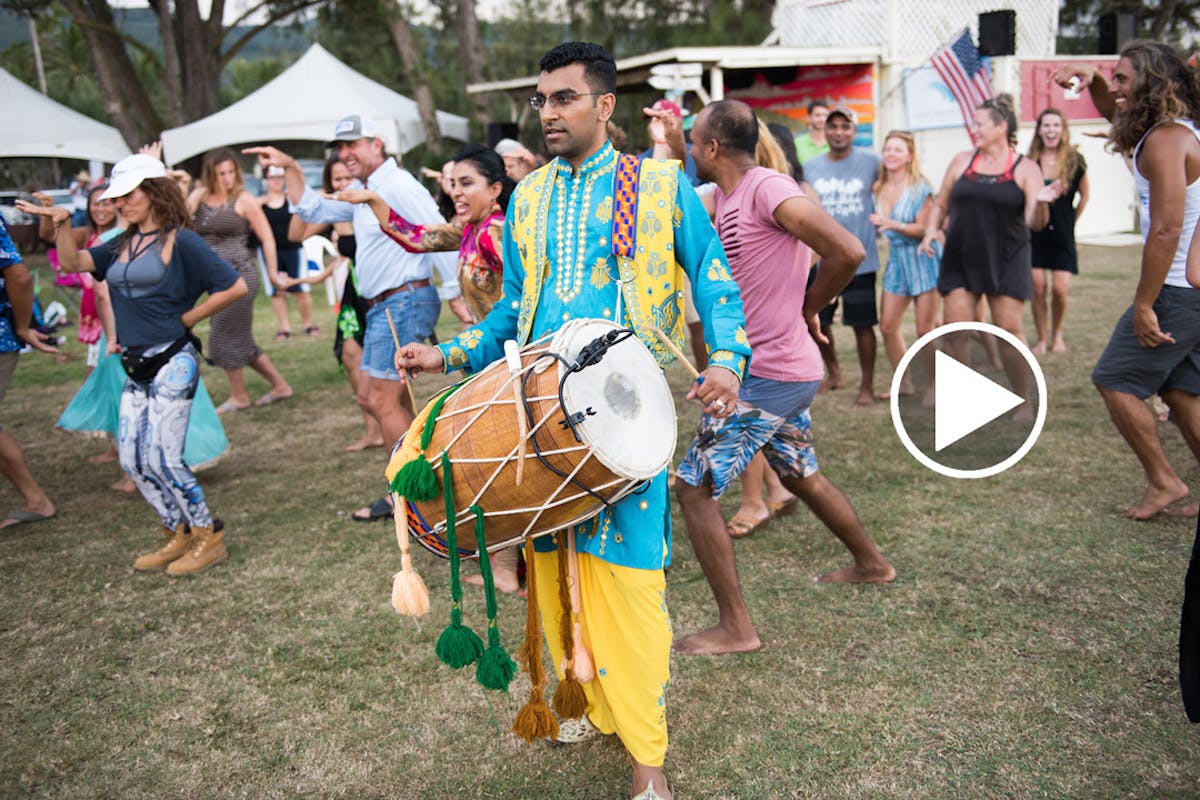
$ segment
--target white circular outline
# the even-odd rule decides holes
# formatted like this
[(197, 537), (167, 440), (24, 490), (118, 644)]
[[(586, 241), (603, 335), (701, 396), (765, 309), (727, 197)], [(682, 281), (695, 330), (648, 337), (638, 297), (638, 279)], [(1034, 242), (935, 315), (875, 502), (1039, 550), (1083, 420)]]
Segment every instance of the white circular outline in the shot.
[[(906, 351), (894, 373), (890, 393), (890, 410), (894, 429), (908, 452), (924, 466), (946, 477), (962, 479), (979, 479), (999, 474), (1019, 462), (1032, 448), (1043, 429), (1047, 411), (1047, 389), (1044, 375), (1034, 355), (1024, 343), (1011, 333), (991, 324), (979, 322), (958, 322), (947, 324), (932, 330), (921, 337)], [(1039, 397), (1038, 410), (1034, 425), (1023, 444), (1012, 454), (1001, 462), (981, 469), (967, 470), (949, 467), (930, 458), (913, 443), (904, 425), (899, 412), (900, 385), (904, 374), (914, 358), (929, 343), (945, 335), (964, 330), (978, 331), (1000, 337), (1014, 347), (1027, 363), (1034, 375)]]

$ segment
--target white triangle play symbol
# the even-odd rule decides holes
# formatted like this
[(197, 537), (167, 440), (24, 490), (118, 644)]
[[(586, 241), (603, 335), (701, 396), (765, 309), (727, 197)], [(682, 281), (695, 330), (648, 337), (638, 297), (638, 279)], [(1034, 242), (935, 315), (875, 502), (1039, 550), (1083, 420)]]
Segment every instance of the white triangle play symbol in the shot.
[(935, 451), (941, 450), (1025, 402), (1023, 398), (987, 378), (941, 351), (936, 351), (935, 363)]

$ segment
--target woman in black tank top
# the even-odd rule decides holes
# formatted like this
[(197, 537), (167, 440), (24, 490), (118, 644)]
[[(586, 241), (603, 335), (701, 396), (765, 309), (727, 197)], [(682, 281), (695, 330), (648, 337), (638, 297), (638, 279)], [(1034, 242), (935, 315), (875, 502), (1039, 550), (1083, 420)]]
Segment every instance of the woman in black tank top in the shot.
[[(1041, 230), (1048, 221), (1048, 203), (1057, 197), (1058, 185), (1045, 185), (1038, 165), (1015, 153), (1017, 123), (1010, 96), (1004, 94), (980, 105), (975, 111), (971, 128), (978, 149), (958, 154), (951, 162), (933, 207), (921, 249), (930, 253), (932, 241), (941, 234), (941, 221), (949, 219), (937, 288), (944, 297), (945, 323), (977, 321), (979, 301), (986, 297), (992, 323), (1022, 340), (1022, 318), (1024, 303), (1032, 297), (1030, 230)], [(1021, 356), (1013, 349), (1004, 347), (1002, 355), (1012, 391), (1027, 398), (1027, 368)], [(968, 340), (957, 336), (951, 345), (951, 355), (969, 366)], [(1028, 402), (1017, 408), (1016, 416), (1032, 418), (1034, 410)]]
[(319, 329), (313, 322), (313, 307), (308, 285), (301, 281), (304, 261), (301, 243), (289, 239), (289, 228), (293, 216), (288, 209), (288, 201), (284, 191), (283, 169), (269, 167), (266, 176), (266, 194), (260, 198), (264, 212), (275, 238), (280, 273), (287, 286), (283, 291), (275, 287), (270, 299), (279, 325), (276, 336), (277, 340), (286, 340), (292, 335), (287, 298), (291, 297), (295, 300), (305, 334), (310, 336), (319, 333)]

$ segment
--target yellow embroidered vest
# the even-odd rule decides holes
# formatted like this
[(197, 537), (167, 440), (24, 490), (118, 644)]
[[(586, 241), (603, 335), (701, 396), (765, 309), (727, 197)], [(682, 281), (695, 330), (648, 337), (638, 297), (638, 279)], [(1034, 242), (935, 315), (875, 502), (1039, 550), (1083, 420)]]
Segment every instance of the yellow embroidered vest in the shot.
[[(684, 273), (674, 256), (674, 231), (680, 212), (675, 203), (680, 162), (639, 158), (621, 153), (616, 164), (613, 195), (612, 254), (618, 265), (624, 310), (636, 335), (650, 350), (663, 369), (676, 358), (651, 330), (658, 326), (681, 348), (684, 342)], [(547, 219), (557, 168), (552, 162), (527, 176), (515, 189), (511, 202), (514, 209), (512, 236), (520, 252), (525, 273), (517, 326), (517, 341), (521, 346), (528, 342), (542, 287), (548, 274)]]

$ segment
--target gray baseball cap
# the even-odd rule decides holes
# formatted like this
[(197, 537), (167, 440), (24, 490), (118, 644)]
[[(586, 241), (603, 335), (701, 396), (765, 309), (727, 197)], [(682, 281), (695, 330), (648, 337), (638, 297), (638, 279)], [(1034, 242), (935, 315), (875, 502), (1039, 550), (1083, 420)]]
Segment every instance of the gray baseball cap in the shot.
[(375, 124), (368, 118), (362, 115), (356, 114), (344, 117), (336, 124), (333, 138), (326, 143), (326, 147), (334, 148), (341, 142), (350, 142), (366, 138), (378, 138), (379, 134)]

